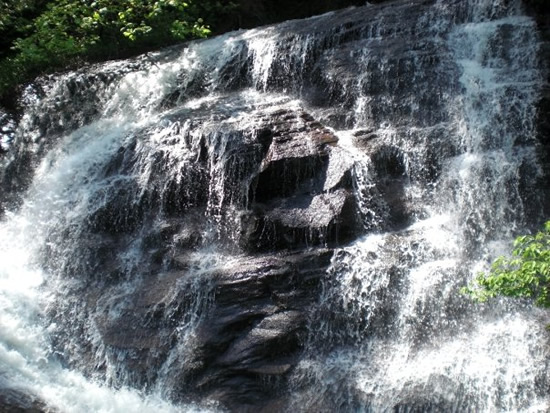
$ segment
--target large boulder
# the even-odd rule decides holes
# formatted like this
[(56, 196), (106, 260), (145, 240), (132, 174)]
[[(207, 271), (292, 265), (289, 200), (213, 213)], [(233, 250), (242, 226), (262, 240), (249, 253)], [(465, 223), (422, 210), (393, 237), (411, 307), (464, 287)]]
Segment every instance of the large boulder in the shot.
[(352, 182), (351, 173), (354, 162), (337, 146), (338, 138), (334, 133), (314, 120), (312, 116), (302, 111), (297, 112), (282, 110), (271, 114), (264, 129), (272, 136), (272, 141), (266, 155), (262, 161), (260, 171), (252, 183), (250, 194), (252, 212), (245, 217), (247, 237), (243, 240), (249, 248), (260, 250), (269, 250), (300, 247), (306, 245), (333, 245), (338, 242), (344, 243), (350, 240), (358, 234), (358, 213), (352, 191)]
[(45, 403), (38, 398), (24, 390), (20, 390), (11, 388), (2, 388), (0, 391), (0, 411), (3, 413), (43, 413), (48, 412), (55, 413), (55, 411), (47, 407)]
[[(225, 108), (240, 105), (240, 94), (230, 94), (205, 107), (173, 109), (163, 118), (163, 127), (149, 127), (128, 138), (98, 173), (108, 185), (114, 180), (113, 190), (93, 194), (102, 201), (92, 206), (81, 230), (62, 238), (61, 256), (45, 247), (43, 256), (54, 268), (62, 258), (67, 275), (60, 278), (63, 294), (48, 315), (57, 322), (52, 329), (53, 346), (62, 350), (71, 366), (84, 370), (91, 375), (142, 388), (157, 386), (159, 381), (173, 400), (184, 401), (194, 397), (199, 401), (215, 399), (230, 409), (256, 411), (266, 404), (278, 405), (305, 343), (307, 321), (332, 258), (333, 248), (349, 242), (362, 232), (352, 181), (354, 161), (339, 144), (337, 136), (303, 109), (284, 101), (273, 105), (261, 104), (239, 117)], [(148, 171), (146, 186), (130, 176), (144, 169)], [(163, 136), (159, 146), (142, 143), (156, 134)], [(79, 273), (78, 281), (69, 275)], [(138, 162), (147, 159), (146, 167)]]
[[(152, 384), (156, 378), (154, 374), (168, 368), (171, 373), (168, 382), (176, 399), (190, 391), (198, 398), (208, 396), (234, 407), (255, 403), (259, 406), (276, 397), (285, 387), (285, 381), (298, 361), (298, 357), (303, 347), (308, 310), (318, 297), (320, 284), (331, 261), (332, 251), (328, 249), (318, 249), (313, 251), (236, 257), (218, 257), (215, 264), (201, 269), (203, 256), (191, 254), (176, 257), (181, 266), (180, 270), (149, 277), (137, 285), (133, 291), (108, 303), (98, 294), (89, 294), (97, 297), (93, 306), (105, 309), (94, 320), (101, 338), (101, 342), (117, 354), (120, 367), (128, 372), (143, 385)], [(116, 316), (112, 314), (122, 301), (128, 303)], [(187, 333), (179, 334), (184, 328)]]

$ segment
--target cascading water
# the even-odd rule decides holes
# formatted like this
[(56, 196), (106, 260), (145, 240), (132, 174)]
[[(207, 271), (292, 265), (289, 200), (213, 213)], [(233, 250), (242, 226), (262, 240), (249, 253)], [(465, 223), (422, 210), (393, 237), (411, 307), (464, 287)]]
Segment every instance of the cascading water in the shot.
[(25, 112), (17, 126), (10, 124), (0, 171), (4, 191), (0, 199), (5, 210), (0, 229), (0, 358), (0, 402), (13, 398), (19, 404), (67, 412), (234, 410), (354, 411), (547, 411), (549, 403), (547, 314), (522, 303), (500, 300), (484, 305), (471, 304), (458, 290), (494, 257), (507, 251), (513, 234), (540, 222), (537, 180), (543, 177), (536, 153), (536, 105), (543, 83), (538, 53), (540, 45), (534, 21), (522, 14), (521, 1), (457, 0), (389, 2), (191, 43), (128, 61), (109, 63), (37, 82), (24, 95)]
[[(397, 232), (384, 232), (370, 235), (337, 252), (318, 308), (312, 322), (309, 347), (295, 374), (296, 383), (308, 383), (307, 392), (296, 397), (295, 406), (346, 411), (529, 411), (546, 411), (548, 407), (548, 361), (547, 334), (543, 328), (547, 315), (521, 305), (503, 301), (485, 306), (472, 306), (457, 295), (457, 290), (486, 265), (486, 260), (506, 252), (511, 234), (524, 217), (519, 170), (527, 164), (533, 169), (533, 180), (539, 173), (532, 139), (535, 134), (533, 111), (539, 74), (536, 70), (537, 43), (529, 36), (533, 23), (525, 17), (513, 16), (515, 8), (494, 2), (472, 4), (472, 19), (451, 28), (440, 47), (448, 50), (458, 67), (460, 93), (448, 96), (448, 123), (434, 126), (446, 130), (445, 145), (453, 146), (453, 155), (446, 159), (435, 182), (419, 179), (426, 164), (417, 160), (430, 145), (431, 128), (394, 130), (389, 126), (377, 129), (365, 115), (362, 101), (356, 126), (372, 128), (385, 144), (398, 150), (404, 180), (403, 195), (412, 202), (422, 202), (422, 210), (409, 225)], [(363, 198), (378, 183), (372, 156), (363, 155), (358, 164), (357, 190)], [(372, 216), (377, 225), (385, 220), (369, 210), (363, 215)], [(435, 10), (444, 12), (447, 5), (441, 1)]]

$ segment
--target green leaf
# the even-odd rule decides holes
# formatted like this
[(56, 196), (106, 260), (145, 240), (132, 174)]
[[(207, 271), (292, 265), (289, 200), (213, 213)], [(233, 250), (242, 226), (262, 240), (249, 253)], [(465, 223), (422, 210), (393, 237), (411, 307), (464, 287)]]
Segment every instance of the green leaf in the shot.
[(537, 306), (550, 307), (550, 300), (548, 289), (550, 278), (550, 220), (544, 224), (544, 228), (535, 235), (523, 235), (516, 238), (514, 242), (513, 258), (501, 256), (494, 261), (488, 274), (482, 273), (476, 276), (474, 283), (462, 289), (461, 292), (481, 302), (498, 295), (513, 297), (532, 298)]

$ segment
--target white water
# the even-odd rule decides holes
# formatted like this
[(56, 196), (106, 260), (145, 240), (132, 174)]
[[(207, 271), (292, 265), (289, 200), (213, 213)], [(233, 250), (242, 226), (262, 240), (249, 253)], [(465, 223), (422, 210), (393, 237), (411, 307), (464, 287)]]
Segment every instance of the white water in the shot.
[[(452, 116), (447, 139), (456, 139), (461, 153), (445, 162), (437, 186), (426, 186), (415, 180), (417, 147), (422, 150), (423, 143), (413, 140), (411, 134), (386, 124), (374, 132), (388, 144), (397, 146), (402, 152), (408, 181), (404, 192), (407, 199), (423, 199), (424, 213), (403, 231), (369, 235), (340, 251), (333, 260), (332, 276), (319, 305), (319, 315), (312, 322), (310, 347), (295, 374), (295, 384), (309, 383), (314, 390), (296, 394), (295, 408), (340, 409), (347, 411), (429, 411), (546, 412), (550, 407), (550, 396), (547, 391), (549, 358), (548, 333), (544, 327), (550, 320), (548, 311), (533, 309), (531, 304), (496, 299), (485, 305), (473, 305), (459, 293), (459, 288), (487, 268), (493, 258), (510, 250), (512, 236), (524, 211), (519, 193), (518, 170), (522, 163), (537, 165), (533, 146), (517, 145), (517, 141), (534, 136), (533, 111), (539, 74), (536, 69), (537, 43), (527, 40), (534, 24), (528, 18), (507, 16), (488, 22), (483, 15), (492, 16), (485, 3), (480, 2), (472, 9), (477, 21), (456, 26), (445, 41), (460, 69), (460, 93), (450, 101), (448, 109)], [(370, 156), (356, 155), (350, 132), (340, 132), (341, 141), (356, 160), (356, 191), (366, 206), (372, 205), (371, 194), (376, 185)], [(366, 207), (361, 210), (371, 226), (384, 220)], [(356, 117), (356, 128), (372, 127), (371, 120), (363, 115)], [(359, 99), (357, 112), (364, 115), (365, 100)], [(510, 38), (502, 44), (502, 32), (510, 30)], [(494, 3), (495, 10), (506, 10), (505, 6)]]
[[(216, 267), (232, 261), (216, 252), (215, 243), (222, 229), (211, 230), (212, 223), (222, 225), (221, 209), (225, 202), (224, 181), (224, 154), (232, 135), (223, 129), (246, 121), (247, 107), (237, 100), (234, 107), (228, 106), (224, 124), (210, 123), (197, 131), (190, 123), (178, 124), (160, 118), (156, 110), (158, 104), (174, 87), (180, 72), (193, 74), (197, 67), (216, 59), (218, 50), (225, 41), (223, 37), (209, 42), (209, 47), (185, 49), (177, 61), (149, 66), (142, 70), (129, 73), (103, 91), (102, 118), (63, 136), (38, 165), (23, 204), (16, 213), (8, 212), (0, 227), (0, 301), (3, 310), (0, 314), (0, 390), (14, 390), (43, 402), (54, 411), (75, 413), (188, 412), (217, 411), (216, 403), (207, 401), (201, 406), (190, 404), (171, 404), (169, 383), (177, 385), (171, 371), (180, 367), (194, 347), (194, 332), (200, 312), (208, 306), (209, 294), (201, 277)], [(211, 138), (207, 145), (212, 161), (204, 234), (215, 244), (196, 254), (193, 280), (180, 286), (181, 290), (196, 289), (193, 307), (176, 328), (177, 342), (158, 372), (158, 380), (150, 391), (139, 391), (122, 385), (133, 372), (120, 372), (116, 363), (121, 354), (112, 354), (106, 349), (94, 320), (86, 320), (81, 303), (59, 297), (58, 293), (86, 288), (86, 281), (73, 260), (81, 258), (73, 252), (87, 216), (108, 203), (110, 195), (128, 183), (137, 182), (139, 193), (143, 193), (158, 172), (154, 170), (155, 155), (166, 153), (166, 167), (181, 185), (185, 182), (184, 168), (193, 168), (203, 135)], [(90, 355), (96, 365), (106, 364), (105, 375), (90, 378), (66, 366), (64, 360), (75, 355), (58, 354), (50, 342), (50, 334), (59, 334), (59, 328), (52, 312), (87, 325), (86, 333), (96, 352)], [(98, 314), (105, 312), (111, 317), (117, 317), (126, 308), (125, 297), (141, 283), (140, 268), (143, 258), (139, 249), (142, 241), (138, 239), (118, 252), (127, 281), (110, 290), (110, 295), (98, 303)], [(119, 150), (133, 140), (138, 132), (151, 127), (146, 139), (137, 140), (139, 162), (128, 174), (103, 178), (103, 167)], [(249, 105), (294, 105), (286, 96), (261, 95), (251, 89), (239, 95)], [(185, 102), (178, 110), (203, 110), (223, 97), (213, 95)], [(21, 129), (40, 147), (40, 137), (30, 119), (37, 114), (30, 113), (23, 119)], [(49, 96), (63, 95), (65, 86), (63, 77), (53, 85)], [(55, 258), (44, 268), (40, 261), (45, 252)], [(192, 139), (175, 144), (175, 136), (181, 133), (189, 135)], [(82, 356), (77, 344), (68, 343), (67, 348)], [(40, 117), (42, 102), (38, 101), (36, 109)], [(111, 70), (119, 70), (119, 63), (113, 63)], [(71, 278), (65, 278), (63, 272), (70, 272)], [(177, 300), (177, 290), (172, 298)]]
[[(36, 170), (33, 184), (18, 214), (9, 213), (0, 227), (0, 300), (2, 311), (0, 315), (0, 388), (13, 389), (37, 398), (54, 411), (77, 413), (99, 412), (103, 413), (136, 412), (192, 412), (213, 411), (214, 408), (174, 405), (161, 398), (160, 393), (144, 393), (126, 387), (112, 388), (101, 381), (88, 378), (77, 371), (65, 367), (49, 343), (49, 333), (57, 328), (55, 318), (49, 325), (44, 323), (47, 313), (55, 302), (49, 289), (67, 288), (66, 281), (55, 281), (55, 274), (42, 269), (37, 259), (45, 246), (53, 249), (69, 247), (59, 242), (56, 231), (75, 222), (95, 207), (93, 195), (105, 190), (94, 182), (94, 167), (103, 163), (134, 130), (156, 119), (130, 109), (139, 103), (133, 100), (122, 106), (129, 109), (126, 113), (115, 112), (112, 117), (83, 128), (66, 137), (56, 150), (52, 150)], [(129, 96), (128, 86), (136, 81), (135, 76), (129, 76), (121, 84), (106, 108), (107, 113), (113, 111), (112, 107)], [(135, 261), (130, 248), (127, 253), (128, 271), (134, 269)], [(142, 98), (154, 92), (154, 87), (138, 89)], [(120, 176), (106, 185), (118, 185), (125, 178)], [(67, 282), (73, 285), (80, 283), (75, 273), (75, 278)], [(46, 290), (42, 287), (47, 279), (50, 288)], [(155, 78), (154, 70), (149, 75)], [(60, 262), (61, 266), (69, 264)]]
[[(439, 406), (446, 411), (548, 411), (550, 400), (545, 391), (548, 386), (548, 313), (523, 304), (502, 300), (476, 307), (457, 291), (493, 258), (509, 249), (513, 233), (521, 229), (524, 208), (519, 191), (518, 172), (520, 163), (537, 164), (531, 135), (534, 131), (534, 109), (540, 77), (536, 64), (537, 43), (533, 41), (534, 23), (503, 2), (469, 1), (471, 20), (446, 31), (451, 22), (438, 18), (452, 12), (443, 0), (417, 23), (419, 30), (427, 26), (459, 74), (456, 94), (442, 87), (444, 108), (450, 120), (433, 125), (404, 125), (390, 116), (381, 123), (372, 108), (386, 105), (394, 111), (392, 97), (363, 93), (361, 88), (374, 82), (369, 68), (385, 22), (370, 25), (370, 40), (354, 55), (362, 69), (348, 84), (344, 79), (328, 79), (354, 98), (346, 122), (353, 130), (337, 131), (343, 147), (355, 162), (355, 188), (366, 229), (376, 231), (343, 248), (336, 256), (318, 310), (320, 320), (314, 315), (307, 351), (294, 376), (296, 410), (337, 408), (343, 411), (385, 411), (397, 406), (416, 406), (425, 410)], [(124, 75), (101, 90), (101, 119), (65, 134), (40, 162), (22, 207), (16, 212), (9, 212), (0, 226), (0, 386), (34, 395), (59, 412), (162, 412), (215, 410), (216, 406), (172, 405), (167, 400), (173, 365), (185, 364), (187, 352), (192, 351), (196, 321), (210, 300), (209, 291), (198, 294), (191, 315), (178, 326), (177, 343), (160, 369), (151, 392), (107, 385), (125, 383), (117, 375), (116, 356), (112, 358), (101, 343), (93, 322), (88, 332), (94, 345), (93, 362), (107, 364), (105, 377), (89, 378), (65, 366), (50, 344), (57, 322), (49, 318), (56, 305), (80, 323), (85, 316), (71, 301), (60, 305), (59, 292), (76, 290), (82, 281), (74, 271), (68, 280), (56, 270), (71, 266), (71, 239), (77, 239), (81, 218), (107, 204), (109, 191), (135, 181), (141, 195), (155, 177), (154, 160), (159, 153), (165, 154), (165, 170), (181, 184), (187, 177), (184, 172), (196, 161), (202, 135), (209, 136), (210, 171), (204, 231), (215, 246), (198, 260), (217, 265), (221, 259), (215, 248), (223, 226), (233, 235), (238, 224), (227, 219), (242, 206), (247, 187), (228, 193), (224, 187), (226, 154), (233, 138), (229, 132), (251, 122), (247, 115), (257, 106), (307, 107), (321, 119), (329, 119), (330, 111), (300, 100), (308, 56), (315, 51), (315, 34), (292, 37), (284, 61), (277, 38), (282, 34), (271, 27), (192, 44), (173, 60), (156, 62)], [(412, 221), (399, 231), (384, 232), (386, 208), (377, 201), (375, 163), (369, 152), (356, 149), (352, 131), (371, 128), (385, 147), (397, 150), (407, 178), (403, 193), (406, 202), (417, 206)], [(104, 308), (112, 314), (124, 308), (123, 298), (139, 281), (140, 258), (138, 240), (119, 251), (128, 280), (105, 299)], [(251, 89), (229, 98), (223, 94), (223, 66), (247, 46)], [(458, 152), (444, 159), (437, 181), (424, 182), (425, 156), (439, 127)], [(141, 159), (129, 173), (100, 180), (102, 166), (134, 137)], [(195, 130), (196, 125), (170, 121), (180, 111), (202, 111), (221, 102), (226, 115)], [(292, 78), (275, 95), (265, 93), (274, 89), (274, 64), (281, 61), (280, 72)], [(191, 100), (185, 93), (202, 75), (208, 95)], [(21, 128), (39, 148), (41, 136), (28, 117)], [(49, 247), (62, 259), (43, 268), (38, 258)], [(161, 113), (160, 105), (170, 93), (178, 93), (179, 106)], [(394, 99), (408, 104), (414, 116), (422, 110), (414, 95)], [(65, 87), (61, 78), (47, 96), (63, 96)], [(423, 87), (431, 87), (420, 74), (413, 80)], [(511, 30), (511, 38), (500, 45), (502, 31)], [(374, 64), (390, 68), (391, 55)], [(151, 127), (146, 137), (136, 134)], [(189, 140), (176, 140), (177, 133)]]
[[(0, 315), (0, 364), (2, 368), (0, 376), (0, 388), (16, 390), (36, 397), (54, 411), (82, 413), (97, 412), (106, 413), (129, 412), (180, 412), (182, 407), (173, 406), (154, 394), (144, 394), (129, 388), (112, 389), (101, 383), (88, 379), (78, 372), (64, 367), (52, 350), (48, 341), (48, 327), (43, 324), (44, 311), (48, 308), (49, 299), (40, 288), (47, 275), (33, 264), (32, 256), (37, 253), (35, 248), (44, 242), (42, 231), (45, 223), (39, 215), (30, 213), (33, 209), (28, 202), (27, 207), (32, 210), (9, 218), (0, 228), (0, 304), (2, 308)], [(184, 410), (198, 412), (207, 410), (188, 405)], [(49, 206), (41, 201), (39, 209), (44, 210)]]
[[(45, 247), (50, 248), (63, 258), (63, 247), (69, 251), (72, 245), (63, 242), (59, 231), (71, 226), (78, 232), (78, 221), (102, 204), (102, 195), (133, 177), (117, 176), (110, 180), (98, 180), (99, 168), (137, 131), (154, 124), (159, 120), (154, 108), (174, 84), (176, 75), (183, 70), (192, 71), (196, 55), (193, 50), (184, 53), (179, 60), (128, 74), (104, 91), (103, 118), (62, 137), (61, 141), (39, 164), (24, 203), (17, 213), (8, 212), (4, 221), (0, 223), (0, 364), (0, 389), (14, 390), (38, 399), (54, 412), (87, 413), (204, 412), (217, 410), (215, 406), (174, 405), (162, 398), (163, 388), (145, 393), (125, 386), (113, 388), (103, 380), (92, 379), (64, 365), (62, 361), (65, 355), (56, 353), (50, 343), (49, 334), (57, 329), (55, 317), (48, 325), (48, 314), (59, 301), (55, 299), (55, 291), (69, 291), (80, 283), (77, 272), (70, 280), (57, 278), (56, 270), (71, 265), (70, 258), (49, 265), (55, 272), (42, 268), (39, 259)], [(135, 273), (139, 258), (131, 245), (127, 250), (120, 253), (122, 260), (127, 262), (127, 274)], [(145, 147), (142, 153), (147, 156), (147, 144), (162, 148), (165, 142), (161, 131), (150, 136), (150, 142), (139, 143)], [(138, 172), (137, 182), (145, 187), (151, 172), (147, 167)], [(66, 316), (82, 317), (73, 301), (65, 305)], [(61, 78), (54, 86), (50, 96), (64, 95), (64, 82)], [(21, 128), (30, 136), (36, 134), (29, 120), (31, 116), (23, 119)], [(133, 289), (134, 280), (121, 287), (119, 294), (123, 296)], [(192, 154), (181, 153), (178, 161), (185, 162)], [(96, 358), (105, 358), (100, 344)], [(118, 69), (119, 63), (113, 63), (113, 70)], [(74, 233), (69, 233), (69, 240), (76, 237)], [(37, 141), (41, 138), (37, 134), (32, 141)], [(145, 158), (143, 164), (147, 166), (149, 162)], [(90, 339), (100, 341), (99, 336)]]

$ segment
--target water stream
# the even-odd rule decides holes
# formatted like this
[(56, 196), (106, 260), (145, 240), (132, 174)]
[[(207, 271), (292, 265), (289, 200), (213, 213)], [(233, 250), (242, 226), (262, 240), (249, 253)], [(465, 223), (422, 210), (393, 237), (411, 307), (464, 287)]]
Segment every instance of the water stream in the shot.
[[(415, 1), (348, 9), (314, 18), (220, 36), (155, 53), (129, 61), (113, 62), (38, 81), (25, 94), (26, 111), (12, 136), (1, 141), (10, 150), (0, 161), (5, 211), (0, 222), (0, 389), (34, 397), (57, 412), (140, 412), (213, 411), (225, 408), (214, 396), (195, 395), (191, 383), (201, 350), (201, 320), (215, 308), (217, 279), (214, 275), (242, 264), (244, 223), (254, 200), (250, 190), (267, 150), (259, 137), (269, 117), (281, 111), (306, 111), (338, 137), (338, 151), (353, 165), (351, 177), (361, 235), (347, 245), (338, 245), (318, 296), (306, 315), (307, 325), (299, 358), (284, 389), (287, 411), (429, 411), (544, 412), (550, 407), (548, 313), (527, 303), (501, 299), (480, 306), (461, 296), (458, 290), (496, 257), (509, 249), (514, 235), (540, 223), (536, 183), (541, 176), (536, 144), (536, 104), (543, 83), (537, 55), (540, 45), (534, 21), (524, 15), (520, 1), (459, 0)], [(117, 321), (132, 328), (117, 331)], [(148, 325), (137, 324), (142, 311)]]

